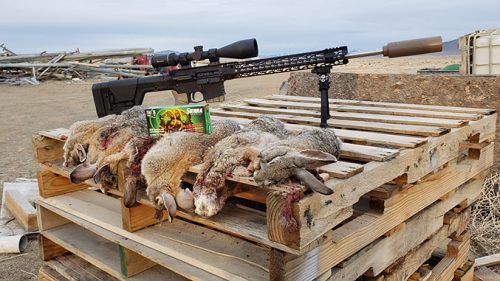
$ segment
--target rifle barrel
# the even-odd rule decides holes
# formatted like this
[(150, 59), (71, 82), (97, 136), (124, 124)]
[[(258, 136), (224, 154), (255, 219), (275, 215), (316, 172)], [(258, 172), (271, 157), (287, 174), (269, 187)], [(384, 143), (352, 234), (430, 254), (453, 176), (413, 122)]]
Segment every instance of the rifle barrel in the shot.
[(377, 50), (379, 51), (371, 51), (355, 53), (348, 53), (345, 57), (345, 58), (350, 59), (363, 57), (374, 56), (383, 54), (383, 51), (381, 50)]

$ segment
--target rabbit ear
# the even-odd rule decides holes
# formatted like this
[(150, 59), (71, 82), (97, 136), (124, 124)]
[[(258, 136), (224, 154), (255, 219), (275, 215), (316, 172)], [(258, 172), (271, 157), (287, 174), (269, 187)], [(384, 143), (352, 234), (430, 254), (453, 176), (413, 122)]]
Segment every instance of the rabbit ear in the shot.
[(83, 145), (79, 144), (76, 145), (78, 159), (80, 163), (86, 162), (87, 154), (86, 150)]
[(85, 163), (81, 164), (79, 164), (70, 174), (70, 181), (73, 183), (80, 183), (88, 179), (93, 177), (96, 171), (96, 166), (94, 165), (89, 165)]
[(294, 177), (301, 181), (304, 185), (312, 190), (321, 194), (328, 195), (333, 194), (333, 190), (329, 188), (312, 174), (310, 172), (303, 168), (295, 168), (294, 171)]
[(110, 173), (110, 167), (109, 163), (98, 168), (93, 176), (93, 179), (95, 183), (99, 183), (106, 173)]
[(125, 186), (123, 198), (123, 202), (125, 206), (125, 207), (130, 208), (134, 206), (136, 202), (137, 190), (137, 178), (135, 177), (127, 177), (125, 184)]
[(164, 207), (168, 214), (168, 221), (171, 223), (173, 220), (175, 216), (177, 209), (177, 205), (174, 197), (169, 193), (165, 191), (162, 191), (162, 193), (160, 195), (162, 199)]
[(311, 150), (304, 150), (299, 152), (295, 157), (294, 162), (298, 167), (302, 167), (306, 169), (313, 169), (325, 165), (332, 163), (337, 162), (337, 158), (334, 156), (328, 153), (317, 150)]

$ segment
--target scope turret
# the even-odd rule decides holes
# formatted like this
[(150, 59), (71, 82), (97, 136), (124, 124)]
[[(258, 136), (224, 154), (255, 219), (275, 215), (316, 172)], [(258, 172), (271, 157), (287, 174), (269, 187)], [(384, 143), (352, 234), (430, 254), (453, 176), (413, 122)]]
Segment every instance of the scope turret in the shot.
[(220, 48), (214, 48), (207, 51), (203, 51), (203, 46), (194, 46), (195, 51), (190, 53), (188, 52), (178, 54), (172, 53), (167, 55), (159, 54), (153, 56), (151, 60), (152, 66), (156, 68), (170, 66), (174, 66), (178, 64), (185, 65), (189, 65), (191, 61), (198, 61), (208, 59), (212, 62), (217, 62), (221, 57), (225, 58), (244, 59), (258, 56), (258, 47), (256, 39), (247, 39), (238, 41)]

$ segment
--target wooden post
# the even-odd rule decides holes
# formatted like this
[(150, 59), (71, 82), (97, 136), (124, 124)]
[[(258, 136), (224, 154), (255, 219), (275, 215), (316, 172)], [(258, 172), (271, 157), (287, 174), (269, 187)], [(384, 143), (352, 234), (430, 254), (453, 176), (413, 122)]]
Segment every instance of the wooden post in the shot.
[(131, 277), (148, 269), (156, 265), (156, 263), (144, 257), (139, 254), (124, 247), (119, 244), (120, 259), (121, 263), (121, 271), (123, 275), (127, 277)]
[(37, 177), (39, 189), (40, 196), (45, 197), (50, 197), (67, 193), (88, 188), (88, 185), (84, 183), (74, 184), (67, 178), (61, 175), (56, 174), (48, 170), (42, 169), (37, 173)]
[(62, 158), (64, 153), (63, 149), (64, 143), (63, 141), (51, 138), (46, 137), (41, 135), (36, 134), (32, 136), (32, 141), (33, 155), (36, 162), (42, 163), (48, 161), (56, 160)]
[(55, 243), (44, 236), (40, 234), (38, 241), (39, 241), (40, 257), (43, 261), (46, 261), (51, 259), (62, 255), (69, 251)]
[[(133, 232), (151, 225), (157, 224), (158, 222), (154, 217), (155, 209), (149, 206), (141, 204), (136, 205), (130, 208), (125, 207), (122, 201), (121, 203), (122, 215), (123, 230), (124, 229), (128, 231)], [(166, 220), (166, 213), (164, 217)]]
[(43, 235), (43, 231), (63, 225), (70, 223), (70, 221), (38, 205), (37, 207), (38, 223), (38, 229), (42, 232), (39, 238), (39, 247), (40, 255), (41, 259), (45, 261), (61, 255), (69, 251), (52, 241), (47, 238)]
[[(273, 241), (289, 246), (293, 246), (298, 249), (300, 245), (300, 237), (298, 229), (300, 229), (300, 225), (296, 230), (291, 232), (284, 227), (281, 222), (282, 220), (282, 214), (286, 199), (282, 192), (276, 191), (269, 191), (267, 197), (266, 203), (267, 209), (266, 213), (267, 217), (267, 224), (268, 238)], [(300, 224), (300, 220), (297, 215), (294, 211), (292, 206), (292, 216), (298, 224)]]

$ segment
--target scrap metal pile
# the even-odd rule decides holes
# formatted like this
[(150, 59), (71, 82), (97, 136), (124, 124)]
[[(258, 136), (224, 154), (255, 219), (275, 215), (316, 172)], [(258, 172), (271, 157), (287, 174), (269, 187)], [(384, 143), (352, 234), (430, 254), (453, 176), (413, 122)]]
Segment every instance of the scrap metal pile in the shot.
[(110, 77), (135, 77), (149, 75), (153, 70), (148, 61), (148, 55), (152, 54), (154, 50), (149, 48), (135, 48), (82, 53), (78, 50), (71, 52), (62, 52), (50, 53), (44, 52), (37, 54), (18, 54), (7, 48), (4, 44), (0, 44), (0, 84), (6, 84), (15, 85), (28, 84), (37, 85), (40, 81), (52, 79), (65, 80)]

